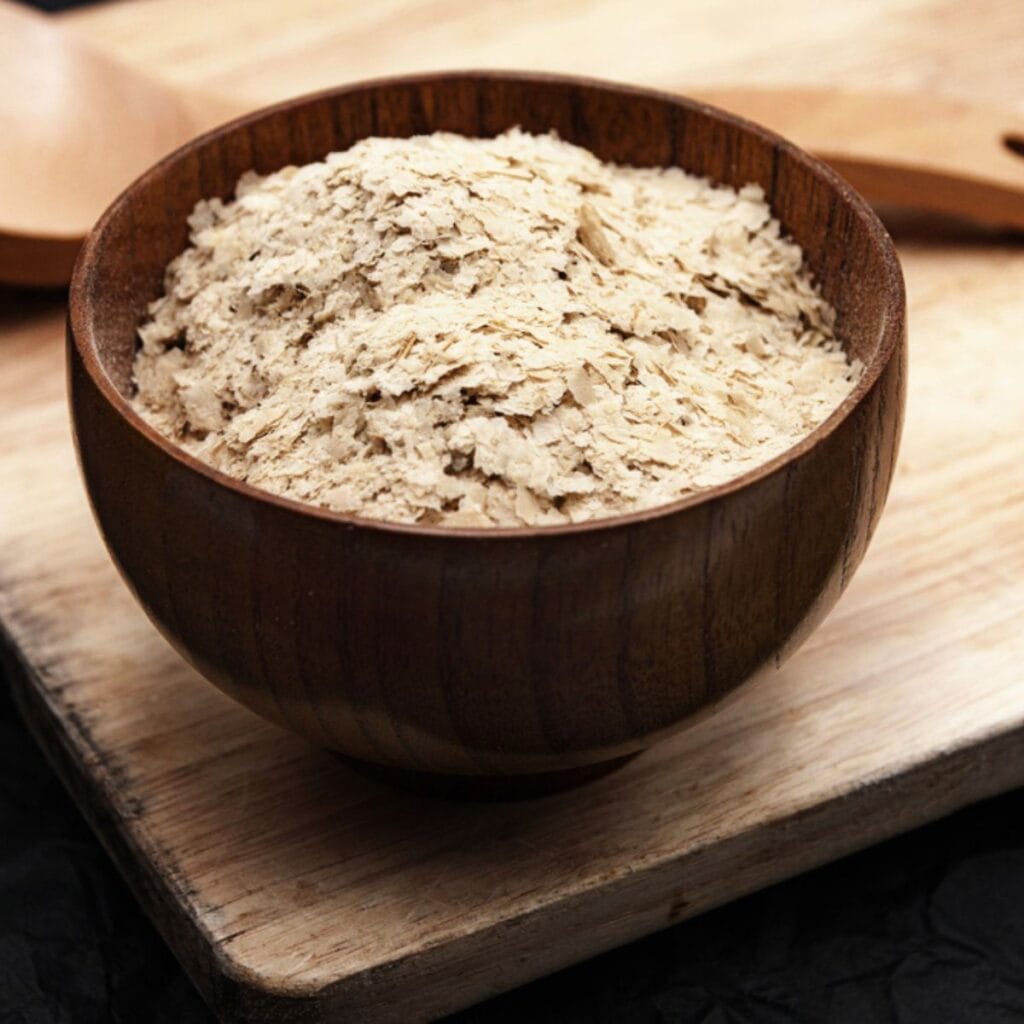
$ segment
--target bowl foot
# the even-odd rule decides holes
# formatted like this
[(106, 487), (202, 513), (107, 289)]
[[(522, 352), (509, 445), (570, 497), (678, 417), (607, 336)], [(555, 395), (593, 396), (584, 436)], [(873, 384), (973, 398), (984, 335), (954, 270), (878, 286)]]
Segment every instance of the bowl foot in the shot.
[(573, 768), (540, 773), (503, 776), (481, 776), (435, 773), (410, 770), (364, 761), (341, 754), (336, 755), (354, 770), (368, 778), (420, 795), (458, 800), (506, 801), (530, 799), (547, 796), (593, 781), (613, 771), (636, 757), (635, 753), (594, 764)]

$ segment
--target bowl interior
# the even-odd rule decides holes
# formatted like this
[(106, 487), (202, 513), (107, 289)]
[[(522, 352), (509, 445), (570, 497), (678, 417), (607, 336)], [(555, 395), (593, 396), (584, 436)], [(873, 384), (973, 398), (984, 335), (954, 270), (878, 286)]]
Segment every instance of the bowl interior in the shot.
[(868, 366), (857, 392), (864, 393), (889, 354), (881, 351), (887, 317), (900, 300), (899, 270), (884, 230), (865, 203), (822, 164), (767, 131), (711, 108), (650, 91), (571, 79), (495, 73), (463, 73), (368, 82), (295, 100), (246, 117), (185, 145), (138, 180), (109, 208), (86, 244), (71, 291), (77, 343), (94, 352), (101, 371), (122, 397), (129, 397), (136, 327), (149, 302), (160, 294), (165, 265), (188, 244), (187, 216), (200, 197), (231, 197), (237, 179), (250, 168), (265, 174), (288, 164), (305, 164), (370, 135), (403, 136), (441, 130), (488, 137), (516, 125), (533, 132), (555, 131), (606, 160), (641, 166), (681, 165), (684, 169), (737, 187), (753, 181), (762, 185), (786, 232), (799, 242), (827, 300), (838, 310), (838, 330), (847, 348)]

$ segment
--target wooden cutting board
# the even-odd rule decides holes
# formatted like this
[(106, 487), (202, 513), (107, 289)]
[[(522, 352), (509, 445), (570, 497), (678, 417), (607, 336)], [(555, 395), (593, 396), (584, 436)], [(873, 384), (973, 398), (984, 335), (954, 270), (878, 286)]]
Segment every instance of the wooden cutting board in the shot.
[[(829, 619), (782, 671), (760, 677), (722, 711), (598, 783), (545, 800), (505, 805), (452, 804), (401, 795), (357, 777), (329, 755), (259, 720), (215, 691), (175, 656), (138, 610), (104, 553), (78, 481), (64, 403), (61, 296), (0, 292), (0, 614), (19, 707), (154, 920), (222, 1019), (239, 1021), (418, 1020), (453, 1010), (1024, 781), (1024, 356), (1024, 248), (1017, 239), (905, 221), (896, 233), (910, 294), (911, 364), (908, 418), (900, 466), (882, 526), (851, 587)], [(1010, 40), (1024, 29), (1017, 0), (978, 6), (944, 3), (830, 6), (785, 0), (772, 17), (801, 27), (801, 42), (736, 18), (748, 4), (693, 5), (689, 21), (675, 4), (651, 3), (642, 17), (651, 60), (632, 54), (602, 66), (624, 34), (608, 3), (522, 4), (485, 20), (470, 3), (387, 2), (357, 8), (305, 0), (256, 0), (216, 6), (219, 22), (238, 7), (238, 37), (202, 31), (201, 0), (154, 0), (75, 14), (76, 29), (192, 85), (210, 81), (257, 101), (323, 83), (331, 44), (353, 60), (329, 66), (332, 79), (423, 65), (414, 42), (448, 40), (430, 63), (529, 65), (614, 74), (663, 85), (668, 58), (730, 75), (742, 64), (756, 80), (775, 76), (771, 53), (806, 54), (798, 69), (828, 77), (820, 49), (831, 39), (831, 64), (849, 85), (878, 85), (897, 63), (907, 86), (928, 85), (933, 68), (980, 99), (1001, 100), (1008, 82), (1024, 83)], [(550, 32), (591, 42), (589, 65), (573, 47), (551, 60)]]

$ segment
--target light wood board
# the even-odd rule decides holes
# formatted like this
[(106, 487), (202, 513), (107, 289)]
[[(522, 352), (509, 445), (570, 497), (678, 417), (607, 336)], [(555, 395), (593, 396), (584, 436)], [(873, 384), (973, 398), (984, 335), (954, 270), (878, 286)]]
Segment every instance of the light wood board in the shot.
[[(417, 1020), (462, 1006), (943, 814), (972, 800), (1024, 782), (1024, 419), (1024, 245), (986, 234), (924, 231), (910, 223), (897, 234), (910, 294), (911, 374), (903, 454), (885, 517), (864, 565), (828, 621), (782, 671), (760, 678), (718, 714), (591, 786), (541, 801), (493, 806), (447, 804), (400, 795), (355, 776), (330, 756), (258, 720), (203, 682), (171, 652), (138, 610), (104, 554), (78, 480), (64, 408), (61, 297), (0, 293), (0, 609), (19, 705), (154, 919), (224, 1020)], [(206, 4), (152, 0), (75, 15), (76, 28), (189, 82), (247, 83), (256, 99), (258, 79), (240, 51), (268, 59), (277, 92), (324, 84), (323, 37), (353, 39), (332, 78), (422, 66), (400, 43), (419, 32), (436, 41), (437, 19), (464, 26), (430, 64), (482, 64), (473, 54), (498, 55), (497, 64), (563, 67), (518, 5), (482, 21), (468, 3), (333, 5), (253, 0), (251, 18), (221, 54), (195, 26)], [(872, 85), (902, 45), (904, 84), (927, 86), (936, 66), (989, 101), (1024, 78), (1011, 38), (1021, 38), (1021, 9), (1013, 3), (972, 7), (973, 36), (959, 22), (961, 4), (843, 4), (829, 23), (824, 6), (785, 2), (772, 15), (790, 20), (789, 54), (798, 30), (811, 67), (823, 68), (817, 49), (832, 39), (844, 82)], [(735, 1), (717, 8), (745, 18), (738, 41), (694, 5), (650, 4), (646, 17), (656, 53), (669, 53), (663, 32), (673, 30), (679, 67), (719, 42), (729, 61), (762, 77), (777, 33), (762, 38), (753, 5)], [(617, 27), (609, 4), (546, 3), (555, 31), (569, 18), (599, 59)], [(571, 67), (665, 84), (663, 62)], [(887, 45), (858, 69), (848, 21), (855, 18)], [(383, 63), (370, 67), (368, 39), (380, 39)], [(272, 58), (283, 46), (291, 56), (286, 72)], [(310, 46), (309, 75), (295, 55)]]

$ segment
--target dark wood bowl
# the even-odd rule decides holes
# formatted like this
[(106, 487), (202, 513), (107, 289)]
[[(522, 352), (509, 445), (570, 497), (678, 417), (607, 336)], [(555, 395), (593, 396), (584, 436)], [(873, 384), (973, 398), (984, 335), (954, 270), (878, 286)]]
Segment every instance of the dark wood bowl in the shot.
[[(572, 783), (648, 746), (733, 690), (760, 667), (789, 653), (835, 603), (865, 551), (890, 485), (901, 426), (905, 375), (905, 296), (892, 242), (867, 204), (823, 164), (764, 129), (704, 105), (652, 91), (569, 78), (509, 73), (448, 73), (357, 84), (285, 103), (235, 121), (184, 146), (137, 180), (105, 213), (81, 251), (71, 287), (68, 344), (71, 407), (81, 466), (97, 520), (113, 558), (150, 617), (182, 655), (221, 689), (264, 716), (392, 777), (472, 782), (515, 778), (526, 790)], [(164, 267), (187, 243), (186, 216), (200, 197), (229, 196), (240, 174), (313, 161), (369, 135), (408, 135), (440, 129), (487, 137), (515, 125), (537, 132), (551, 130), (609, 160), (636, 165), (677, 165), (733, 186), (760, 182), (784, 227), (803, 247), (849, 347), (867, 366), (858, 387), (824, 425), (784, 455), (728, 484), (654, 510), (582, 524), (534, 529), (458, 529), (389, 524), (324, 511), (264, 493), (209, 469), (148, 427), (128, 405), (136, 325), (162, 286)]]

